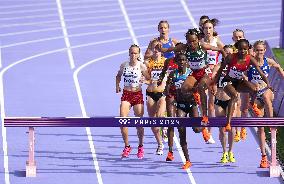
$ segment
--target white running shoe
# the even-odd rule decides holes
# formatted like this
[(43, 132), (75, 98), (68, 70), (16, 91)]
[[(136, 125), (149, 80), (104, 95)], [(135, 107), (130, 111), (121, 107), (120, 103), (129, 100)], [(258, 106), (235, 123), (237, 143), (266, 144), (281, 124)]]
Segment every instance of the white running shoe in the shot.
[(164, 144), (163, 146), (163, 144), (159, 144), (157, 149), (156, 152), (157, 155), (163, 155)]
[(210, 144), (215, 144), (215, 140), (213, 138), (211, 134), (210, 137), (208, 141), (205, 143)]

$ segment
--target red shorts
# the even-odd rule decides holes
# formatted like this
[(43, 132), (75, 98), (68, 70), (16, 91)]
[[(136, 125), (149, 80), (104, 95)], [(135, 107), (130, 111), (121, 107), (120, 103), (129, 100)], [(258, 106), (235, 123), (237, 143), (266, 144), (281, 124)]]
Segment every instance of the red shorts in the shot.
[(144, 104), (142, 91), (133, 92), (125, 90), (123, 90), (123, 95), (122, 93), (121, 101), (126, 101), (130, 103), (132, 107), (133, 106), (134, 106), (138, 104)]
[(192, 76), (197, 80), (198, 83), (203, 77), (206, 73), (205, 70), (205, 68), (201, 68), (203, 69), (199, 69), (193, 70)]

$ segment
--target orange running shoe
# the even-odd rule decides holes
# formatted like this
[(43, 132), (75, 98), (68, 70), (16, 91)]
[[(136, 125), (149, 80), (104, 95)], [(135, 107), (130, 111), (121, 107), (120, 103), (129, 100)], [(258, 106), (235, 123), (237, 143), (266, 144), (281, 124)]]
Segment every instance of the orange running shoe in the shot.
[(243, 140), (245, 140), (247, 135), (246, 129), (243, 127), (242, 126), (240, 134), (240, 138)]
[(208, 141), (210, 138), (210, 133), (209, 133), (207, 128), (204, 128), (202, 131), (202, 135), (205, 142), (209, 142)]
[(192, 163), (190, 161), (186, 161), (186, 162), (182, 167), (182, 169), (186, 170), (192, 166)]
[(195, 101), (198, 105), (202, 105), (201, 104), (200, 94), (198, 92), (194, 92), (193, 95)]
[(269, 166), (268, 159), (267, 161), (267, 156), (265, 155), (264, 157), (263, 155), (260, 163), (260, 168), (268, 168)]
[(256, 103), (254, 103), (251, 107), (256, 116), (259, 116), (261, 114), (261, 110), (258, 108)]
[(174, 159), (174, 157), (173, 152), (171, 152), (169, 151), (167, 156), (166, 161), (173, 161)]
[(209, 121), (207, 116), (203, 116), (201, 122), (202, 127), (203, 126), (207, 126), (209, 122)]

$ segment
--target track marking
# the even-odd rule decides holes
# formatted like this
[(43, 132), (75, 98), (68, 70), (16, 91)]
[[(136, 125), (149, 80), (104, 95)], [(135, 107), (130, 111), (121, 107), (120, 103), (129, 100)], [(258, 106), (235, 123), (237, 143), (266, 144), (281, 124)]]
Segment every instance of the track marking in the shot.
[(56, 0), (57, 7), (60, 20), (60, 22), (64, 38), (65, 44), (67, 48), (68, 59), (70, 64), (71, 69), (74, 69), (75, 68), (74, 59), (71, 49), (71, 47), (68, 35), (67, 28), (65, 22), (62, 8), (61, 4), (61, 0)]

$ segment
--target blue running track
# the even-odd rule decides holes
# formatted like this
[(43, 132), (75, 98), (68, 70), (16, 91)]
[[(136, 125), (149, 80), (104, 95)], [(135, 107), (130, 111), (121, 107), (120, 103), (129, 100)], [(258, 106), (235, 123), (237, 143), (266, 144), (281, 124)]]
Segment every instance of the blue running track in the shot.
[[(157, 25), (160, 20), (168, 20), (170, 24), (170, 36), (184, 41), (184, 32), (198, 23), (199, 17), (204, 14), (220, 20), (221, 24), (216, 27), (219, 34), (224, 43), (228, 44), (232, 42), (232, 31), (239, 28), (244, 30), (248, 39), (254, 41), (261, 39), (267, 40), (272, 47), (277, 47), (279, 43), (281, 0), (244, 0), (234, 1), (218, 0), (214, 1), (206, 0), (159, 0), (155, 1), (145, 0), (141, 1), (121, 0), (82, 0), (78, 1), (68, 0), (1, 0), (0, 5), (0, 31), (1, 53), (0, 84), (1, 120), (5, 116), (47, 116), (63, 117), (94, 116), (115, 116), (119, 114), (120, 94), (115, 93), (115, 76), (120, 64), (128, 59), (128, 47), (136, 41), (143, 49), (143, 53), (151, 38), (158, 36)], [(25, 164), (28, 155), (27, 128), (2, 128), (1, 132), (2, 136), (0, 156), (0, 184), (9, 184), (109, 184), (127, 183), (136, 184), (165, 184), (182, 183), (203, 184), (214, 183), (223, 184), (228, 183), (235, 184), (248, 183), (257, 184), (261, 183), (272, 184), (282, 183), (280, 178), (268, 178), (268, 169), (259, 169), (260, 153), (254, 130), (248, 129), (247, 141), (234, 144), (236, 163), (223, 165), (219, 162), (222, 151), (218, 138), (218, 131), (216, 127), (213, 134), (216, 144), (208, 145), (204, 143), (200, 134), (194, 134), (190, 128), (188, 135), (189, 151), (193, 167), (187, 172), (181, 169), (182, 163), (178, 148), (174, 149), (175, 159), (172, 163), (165, 163), (167, 145), (162, 156), (155, 155), (156, 146), (154, 138), (148, 127), (145, 132), (145, 159), (137, 160), (137, 138), (135, 128), (130, 128), (130, 143), (134, 149), (128, 159), (121, 160), (120, 156), (123, 148), (123, 143), (119, 128), (36, 128), (36, 146), (37, 178), (25, 178)]]

